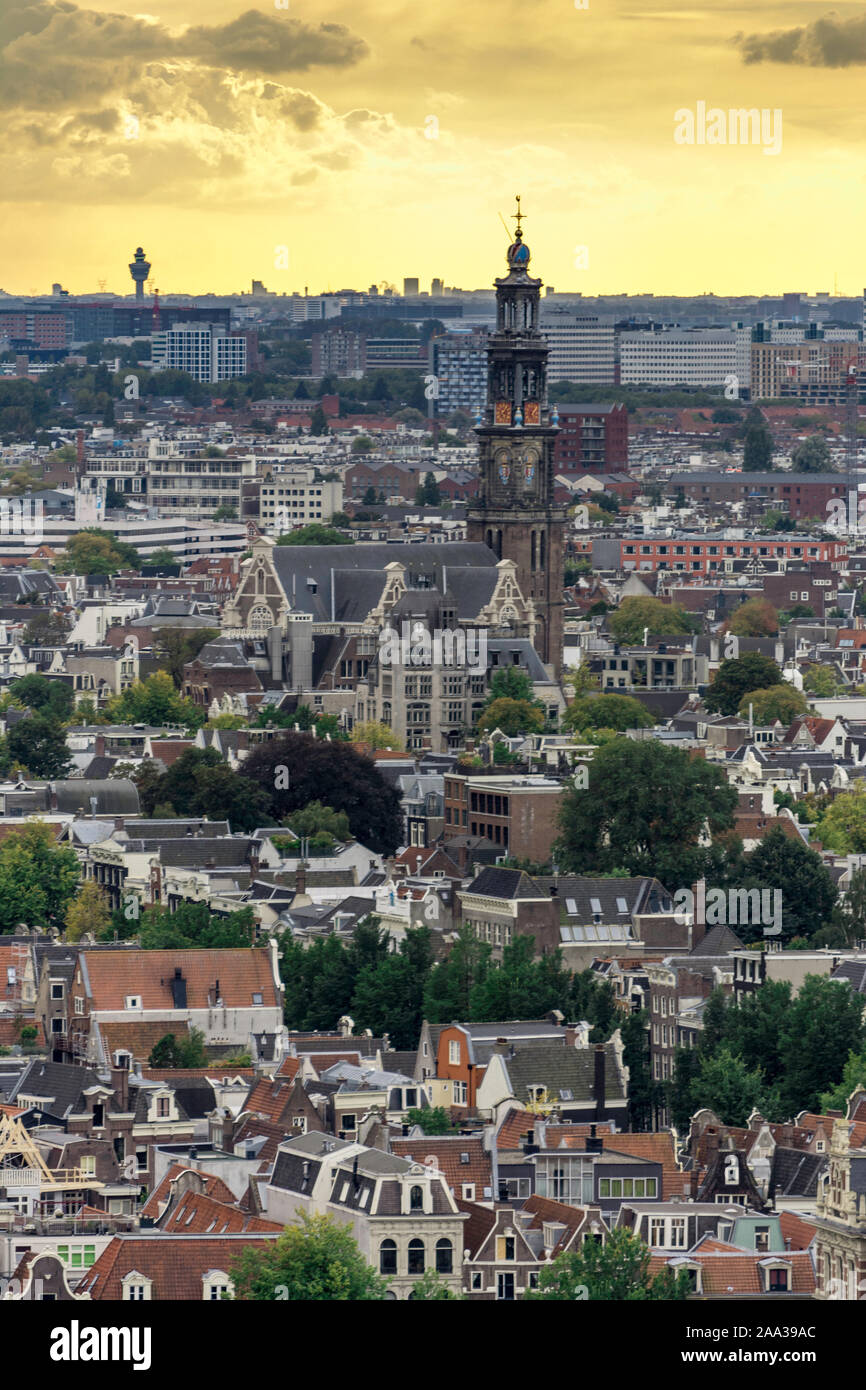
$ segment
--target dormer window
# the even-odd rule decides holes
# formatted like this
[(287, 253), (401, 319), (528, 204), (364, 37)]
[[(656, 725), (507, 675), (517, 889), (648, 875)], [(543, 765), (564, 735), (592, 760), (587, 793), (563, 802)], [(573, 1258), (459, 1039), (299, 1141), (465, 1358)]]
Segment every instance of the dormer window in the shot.
[(419, 1211), (423, 1210), (424, 1204), (424, 1197), (423, 1188), (419, 1185), (413, 1185), (410, 1190), (410, 1211)]
[(141, 996), (131, 995), (126, 997), (125, 1002), (125, 1009), (140, 1009), (142, 1006)]

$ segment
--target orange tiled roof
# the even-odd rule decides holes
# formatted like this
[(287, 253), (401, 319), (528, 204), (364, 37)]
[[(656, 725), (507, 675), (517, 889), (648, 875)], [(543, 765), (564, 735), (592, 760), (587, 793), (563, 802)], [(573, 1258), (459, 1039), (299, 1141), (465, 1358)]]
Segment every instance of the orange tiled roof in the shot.
[[(704, 1295), (737, 1297), (747, 1294), (761, 1294), (766, 1291), (764, 1275), (761, 1265), (762, 1261), (779, 1259), (791, 1263), (790, 1293), (813, 1294), (815, 1289), (815, 1273), (810, 1254), (806, 1252), (789, 1252), (778, 1256), (749, 1252), (713, 1252), (705, 1254), (698, 1250), (688, 1254), (687, 1258), (701, 1265)], [(672, 1261), (671, 1257), (655, 1256), (650, 1258), (649, 1274), (654, 1275)]]
[(521, 1109), (514, 1109), (509, 1112), (499, 1128), (497, 1135), (497, 1150), (518, 1150), (521, 1146), (521, 1141), (528, 1131), (533, 1131), (535, 1122), (539, 1117), (532, 1113)]
[(152, 1235), (147, 1237), (114, 1237), (77, 1287), (76, 1293), (88, 1292), (93, 1300), (122, 1301), (123, 1278), (134, 1270), (152, 1281), (152, 1299), (163, 1301), (203, 1301), (203, 1277), (213, 1269), (230, 1273), (231, 1267), (248, 1246), (261, 1248), (277, 1234), (251, 1233), (240, 1236), (201, 1237)]
[[(405, 1138), (391, 1140), (391, 1150), (397, 1156), (407, 1158), (426, 1166), (429, 1158), (433, 1158), (455, 1197), (461, 1197), (463, 1184), (474, 1185), (476, 1199), (481, 1200), (492, 1188), (492, 1168), (490, 1155), (485, 1152), (483, 1138), (460, 1135), (446, 1137), (423, 1136), (417, 1139)], [(470, 1160), (465, 1163), (461, 1161), (461, 1154), (467, 1154)]]
[[(178, 1163), (171, 1165), (158, 1186), (150, 1194), (142, 1209), (141, 1215), (156, 1217), (170, 1198), (172, 1182), (182, 1173), (189, 1170), (188, 1166)], [(206, 1192), (217, 1200), (232, 1205), (235, 1200), (234, 1195), (222, 1179), (215, 1175), (196, 1169), (204, 1182)]]
[(790, 1242), (790, 1249), (797, 1251), (808, 1249), (817, 1234), (817, 1226), (807, 1217), (795, 1212), (782, 1210), (779, 1214), (780, 1228), (783, 1239)]
[(242, 1211), (235, 1205), (228, 1205), (209, 1196), (188, 1191), (182, 1197), (161, 1228), (164, 1233), (181, 1235), (200, 1234), (235, 1234), (247, 1231), (280, 1231), (282, 1226), (251, 1213)]
[(293, 1080), (297, 1073), (300, 1067), (300, 1059), (297, 1057), (285, 1056), (282, 1060), (277, 1070), (276, 1076)]
[(109, 1061), (117, 1051), (129, 1050), (135, 1062), (146, 1063), (155, 1047), (169, 1032), (180, 1038), (189, 1036), (189, 1022), (166, 1018), (161, 1020), (131, 1020), (127, 1022), (101, 1022), (97, 1024)]
[[(649, 1133), (606, 1133), (598, 1126), (597, 1131), (602, 1143), (603, 1148), (660, 1164), (662, 1168), (662, 1196), (664, 1200), (680, 1197), (689, 1192), (690, 1175), (682, 1171), (676, 1159), (673, 1135), (669, 1130)], [(572, 1135), (577, 1126), (547, 1127), (547, 1142), (549, 1147), (559, 1147), (563, 1139), (566, 1147), (584, 1147), (577, 1137)]]
[(143, 1009), (174, 1008), (170, 983), (176, 968), (181, 969), (187, 990), (187, 1006), (191, 1009), (207, 1008), (213, 1000), (213, 992), (218, 980), (220, 997), (227, 1008), (251, 1008), (254, 994), (261, 994), (264, 1006), (280, 1007), (280, 1000), (273, 978), (270, 952), (263, 948), (239, 948), (222, 950), (200, 949), (176, 950), (114, 950), (82, 953), (81, 959), (89, 977), (93, 1008), (97, 1010), (123, 1010), (127, 995), (141, 996)]

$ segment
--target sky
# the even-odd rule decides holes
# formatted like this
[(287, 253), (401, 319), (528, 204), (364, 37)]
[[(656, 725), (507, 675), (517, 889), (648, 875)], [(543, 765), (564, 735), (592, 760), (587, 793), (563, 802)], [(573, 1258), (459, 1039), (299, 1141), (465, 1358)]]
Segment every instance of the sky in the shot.
[[(0, 0), (0, 288), (9, 293), (45, 293), (58, 280), (72, 293), (130, 290), (127, 263), (140, 243), (153, 263), (152, 284), (165, 293), (240, 293), (254, 277), (276, 292), (335, 290), (418, 277), (426, 290), (433, 276), (465, 289), (487, 286), (503, 271), (507, 221), (521, 193), (533, 273), (560, 291), (667, 294), (816, 292), (862, 293), (866, 278), (861, 252), (866, 193), (866, 5), (800, 0), (768, 5), (755, 0), (474, 0), (261, 0), (257, 9), (236, 0), (132, 0)], [(727, 113), (739, 108), (766, 112), (753, 143)]]

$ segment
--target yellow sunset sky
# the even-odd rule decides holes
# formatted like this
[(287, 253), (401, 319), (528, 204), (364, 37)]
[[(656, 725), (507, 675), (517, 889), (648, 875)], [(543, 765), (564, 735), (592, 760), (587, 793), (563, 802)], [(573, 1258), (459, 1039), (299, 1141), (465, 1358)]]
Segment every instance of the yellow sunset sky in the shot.
[[(237, 0), (153, 0), (146, 10), (115, 0), (0, 0), (0, 287), (9, 293), (47, 292), (56, 279), (73, 293), (130, 289), (126, 265), (136, 244), (145, 246), (161, 292), (246, 291), (253, 276), (277, 291), (340, 289), (416, 275), (427, 290), (433, 275), (466, 289), (486, 285), (501, 271), (505, 237), (500, 220), (521, 192), (535, 273), (558, 289), (597, 293), (777, 293), (787, 290), (861, 292), (866, 281), (861, 249), (866, 196), (866, 6), (803, 0), (782, 4), (681, 0), (590, 0), (586, 9), (569, 0), (412, 0), (281, 0), (249, 9)], [(682, 145), (674, 142), (675, 112), (706, 107), (782, 110), (782, 149), (776, 156), (757, 146)]]

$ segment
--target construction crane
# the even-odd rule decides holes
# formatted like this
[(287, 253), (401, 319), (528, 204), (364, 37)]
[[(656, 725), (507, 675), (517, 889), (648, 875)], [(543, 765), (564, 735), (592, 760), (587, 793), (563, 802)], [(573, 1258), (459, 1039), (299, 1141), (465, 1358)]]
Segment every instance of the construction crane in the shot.
[(159, 290), (155, 286), (152, 314), (152, 331), (155, 333), (160, 331), (160, 315)]

